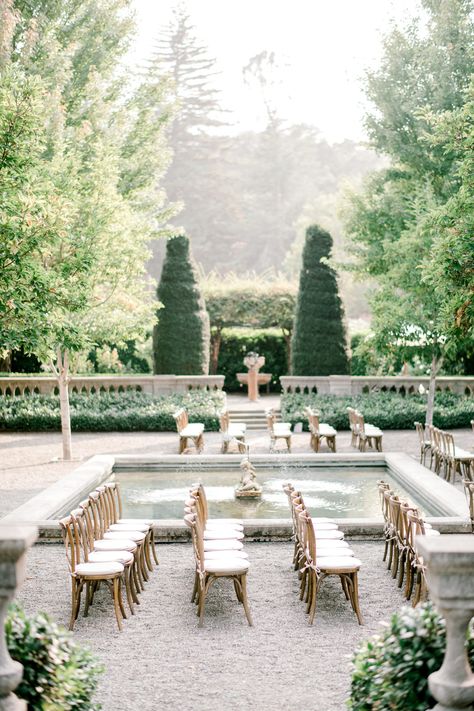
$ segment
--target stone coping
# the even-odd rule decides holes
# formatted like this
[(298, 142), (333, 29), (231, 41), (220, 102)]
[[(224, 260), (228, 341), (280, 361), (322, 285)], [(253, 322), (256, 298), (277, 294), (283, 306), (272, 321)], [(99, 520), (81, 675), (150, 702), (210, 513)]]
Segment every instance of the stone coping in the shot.
[[(225, 464), (237, 468), (242, 459), (241, 455), (97, 455), (91, 458), (0, 520), (0, 524), (19, 525), (35, 525), (39, 527), (41, 540), (58, 537), (52, 532), (59, 534), (57, 518), (71, 509), (92, 490), (110, 477), (115, 469), (154, 468), (158, 470), (172, 466), (193, 467), (197, 464), (213, 467)], [(313, 466), (317, 467), (361, 465), (366, 466), (387, 466), (407, 491), (433, 505), (439, 516), (429, 517), (428, 521), (444, 532), (470, 532), (469, 514), (464, 494), (404, 453), (366, 453), (317, 454), (253, 455), (252, 462), (258, 467), (285, 463), (290, 466)], [(251, 520), (245, 521), (245, 535), (252, 540), (288, 540), (291, 536), (291, 524), (289, 520), (271, 519)], [(342, 530), (348, 534), (364, 536), (381, 536), (383, 525), (379, 519), (336, 519)], [(181, 520), (156, 520), (155, 525), (157, 539), (165, 541), (186, 540), (189, 534)]]

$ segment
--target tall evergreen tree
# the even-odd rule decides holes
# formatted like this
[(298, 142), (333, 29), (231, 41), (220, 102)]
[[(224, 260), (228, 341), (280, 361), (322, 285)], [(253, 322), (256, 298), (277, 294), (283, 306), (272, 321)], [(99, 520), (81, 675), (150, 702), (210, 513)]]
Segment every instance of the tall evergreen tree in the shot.
[(339, 296), (335, 272), (325, 261), (331, 256), (332, 240), (330, 234), (315, 224), (307, 229), (304, 249), (292, 343), (292, 375), (318, 375), (347, 374), (349, 369), (347, 358), (342, 304)]
[(190, 251), (189, 239), (182, 235), (168, 239), (165, 259), (157, 293), (158, 299), (164, 307), (158, 313), (159, 320), (153, 334), (154, 372), (158, 374), (195, 375), (207, 374), (209, 370), (209, 351), (210, 333), (209, 318), (199, 284), (199, 275)]

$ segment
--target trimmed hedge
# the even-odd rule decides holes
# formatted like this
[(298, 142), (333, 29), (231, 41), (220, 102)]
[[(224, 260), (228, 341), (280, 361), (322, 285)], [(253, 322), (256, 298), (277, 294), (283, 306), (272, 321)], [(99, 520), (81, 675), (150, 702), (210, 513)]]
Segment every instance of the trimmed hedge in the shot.
[[(73, 431), (176, 431), (176, 426), (172, 415), (179, 407), (184, 407), (188, 410), (190, 421), (198, 421), (203, 423), (207, 431), (219, 431), (219, 413), (223, 407), (225, 395), (221, 392), (193, 391), (192, 393), (155, 397), (140, 392), (87, 395), (70, 393), (71, 425)], [(61, 430), (60, 419), (59, 396), (32, 395), (28, 397), (8, 398), (0, 398), (0, 430), (29, 431)]]
[[(322, 420), (339, 430), (349, 429), (348, 417), (346, 409), (349, 405), (360, 410), (367, 421), (383, 429), (413, 429), (415, 421), (425, 422), (426, 396), (415, 394), (404, 397), (394, 393), (378, 393), (369, 395), (347, 396), (339, 396), (308, 394), (283, 394), (281, 398), (282, 419), (292, 423), (303, 422), (305, 431), (308, 426), (304, 408), (310, 406), (320, 411)], [(474, 398), (459, 396), (449, 393), (437, 393), (434, 412), (434, 425), (443, 428), (469, 427), (474, 415)]]
[(272, 380), (270, 386), (271, 391), (280, 392), (281, 388), (279, 377), (287, 374), (287, 354), (285, 340), (281, 332), (276, 329), (259, 330), (255, 329), (225, 329), (222, 333), (222, 339), (219, 354), (217, 372), (225, 376), (225, 389), (229, 392), (246, 392), (246, 387), (239, 383), (236, 376), (236, 372), (246, 372), (247, 370), (243, 363), (243, 358), (248, 351), (255, 351), (264, 356), (266, 361), (262, 371), (272, 373)]

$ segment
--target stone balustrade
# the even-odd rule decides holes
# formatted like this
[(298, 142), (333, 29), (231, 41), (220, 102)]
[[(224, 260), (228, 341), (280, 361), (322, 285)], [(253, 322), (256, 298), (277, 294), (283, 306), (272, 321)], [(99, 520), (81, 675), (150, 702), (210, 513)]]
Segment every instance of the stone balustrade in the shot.
[[(405, 395), (418, 393), (420, 384), (427, 390), (429, 385), (429, 378), (413, 376), (358, 376), (333, 375), (329, 376), (284, 376), (280, 377), (281, 386), (284, 393), (311, 393), (341, 395), (354, 395), (384, 392), (394, 392)], [(436, 381), (437, 391), (444, 391), (462, 395), (474, 396), (474, 377), (450, 376), (439, 376)]]
[(426, 565), (426, 574), (430, 596), (446, 623), (446, 648), (444, 660), (440, 669), (432, 673), (428, 678), (429, 689), (434, 698), (439, 702), (431, 711), (472, 711), (474, 707), (474, 675), (470, 667), (466, 647), (466, 635), (468, 626), (474, 614), (474, 536), (466, 535), (446, 535), (437, 537), (417, 536), (416, 546)]
[(26, 711), (26, 704), (18, 699), (13, 692), (21, 681), (23, 670), (21, 664), (11, 659), (7, 648), (4, 627), (8, 606), (25, 577), (26, 553), (37, 537), (37, 529), (33, 527), (25, 527), (0, 525), (0, 711)]
[[(179, 376), (171, 375), (143, 375), (131, 376), (109, 375), (99, 375), (95, 376), (72, 376), (69, 385), (70, 392), (92, 394), (134, 391), (142, 392), (152, 395), (164, 395), (174, 393), (183, 393), (194, 390), (222, 390), (224, 383), (224, 375), (214, 375)], [(34, 393), (38, 394), (51, 395), (59, 392), (56, 378), (51, 376), (35, 376), (9, 376), (0, 378), (0, 396), (26, 396)]]

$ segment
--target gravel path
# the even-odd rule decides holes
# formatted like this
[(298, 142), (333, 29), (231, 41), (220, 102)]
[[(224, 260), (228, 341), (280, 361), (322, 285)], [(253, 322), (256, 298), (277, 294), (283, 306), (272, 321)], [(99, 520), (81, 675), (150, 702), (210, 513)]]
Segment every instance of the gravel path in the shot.
[[(364, 564), (360, 575), (361, 605), (366, 624), (360, 628), (336, 580), (326, 580), (318, 598), (318, 608), (314, 627), (308, 626), (303, 603), (299, 601), (297, 576), (291, 569), (292, 544), (282, 543), (248, 543), (246, 547), (250, 557), (249, 592), (254, 628), (248, 628), (242, 609), (235, 600), (230, 581), (219, 581), (210, 591), (204, 629), (198, 629), (194, 606), (189, 603), (193, 580), (192, 545), (178, 544), (157, 546), (161, 565), (152, 575), (135, 616), (125, 621), (123, 633), (117, 631), (110, 598), (106, 589), (100, 591), (88, 618), (79, 617), (74, 635), (77, 641), (88, 644), (107, 667), (97, 696), (105, 711), (181, 711), (190, 707), (195, 711), (289, 711), (296, 708), (317, 709), (321, 711), (344, 711), (350, 683), (349, 656), (358, 642), (376, 631), (380, 622), (402, 605), (402, 596), (381, 560), (382, 546), (381, 542), (353, 542), (354, 551)], [(43, 609), (63, 624), (67, 622), (70, 602), (69, 584), (63, 547), (56, 545), (36, 545), (29, 553), (27, 579), (18, 596), (29, 614)]]

